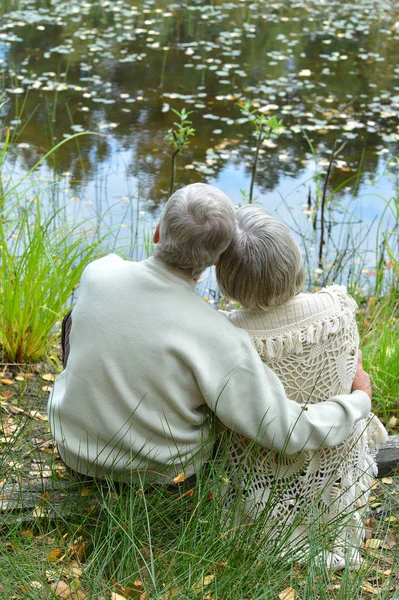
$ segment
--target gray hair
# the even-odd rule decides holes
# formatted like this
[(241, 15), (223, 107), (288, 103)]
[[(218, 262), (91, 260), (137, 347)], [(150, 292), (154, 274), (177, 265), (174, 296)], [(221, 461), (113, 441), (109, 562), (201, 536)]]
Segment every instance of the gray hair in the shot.
[(215, 264), (220, 255), (231, 242), (235, 226), (235, 214), (232, 202), (223, 192), (215, 187), (200, 183), (189, 185), (178, 190), (170, 197), (160, 218), (160, 240), (154, 252), (155, 258), (161, 259), (167, 266), (182, 273), (189, 278), (197, 277), (209, 266)]
[(285, 226), (266, 212), (263, 208), (253, 205), (247, 205), (238, 209), (236, 216), (237, 221), (235, 233), (231, 243), (221, 257), (216, 268), (217, 279), (220, 289), (225, 296), (240, 303), (245, 308), (251, 310), (262, 310), (269, 306), (279, 305), (291, 299), (300, 289), (304, 280), (304, 272), (299, 247)]

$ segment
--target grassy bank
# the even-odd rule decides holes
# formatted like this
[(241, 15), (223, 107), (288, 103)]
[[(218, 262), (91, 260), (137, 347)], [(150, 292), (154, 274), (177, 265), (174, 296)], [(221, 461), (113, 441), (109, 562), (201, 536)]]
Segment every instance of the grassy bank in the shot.
[[(340, 519), (323, 527), (316, 518), (308, 527), (310, 559), (303, 564), (296, 564), (294, 553), (288, 546), (290, 527), (282, 533), (277, 522), (269, 519), (273, 506), (272, 499), (257, 522), (247, 522), (238, 517), (238, 501), (226, 513), (221, 508), (221, 496), (226, 477), (222, 458), (201, 474), (195, 485), (183, 486), (172, 492), (163, 487), (154, 488), (144, 483), (117, 488), (112, 482), (96, 483), (92, 482), (72, 483), (64, 494), (50, 487), (38, 494), (30, 505), (31, 496), (25, 493), (24, 511), (3, 517), (1, 528), (2, 548), (0, 555), (0, 597), (17, 600), (38, 600), (56, 598), (121, 600), (128, 598), (147, 600), (185, 599), (190, 600), (269, 600), (302, 598), (302, 600), (372, 598), (391, 600), (398, 587), (399, 560), (398, 491), (393, 480), (387, 479), (375, 485), (370, 512), (366, 519), (366, 540), (362, 546), (363, 564), (360, 570), (333, 574), (314, 561), (340, 526)], [(31, 430), (31, 420), (17, 436), (18, 452), (31, 451), (30, 457), (45, 464), (42, 473), (47, 482), (52, 470), (56, 488), (68, 479), (44, 430), (39, 438), (41, 449), (28, 441), (26, 433)], [(40, 470), (29, 474), (30, 486), (40, 479)], [(15, 472), (16, 465), (8, 470)]]

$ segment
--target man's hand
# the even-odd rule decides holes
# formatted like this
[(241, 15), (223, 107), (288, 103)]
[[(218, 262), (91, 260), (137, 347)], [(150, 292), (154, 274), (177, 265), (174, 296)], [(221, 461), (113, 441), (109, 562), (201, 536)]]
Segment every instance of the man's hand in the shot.
[(358, 352), (358, 364), (356, 373), (353, 382), (352, 387), (352, 391), (360, 390), (366, 392), (371, 400), (372, 394), (369, 374), (364, 371), (362, 363), (362, 354), (360, 350)]

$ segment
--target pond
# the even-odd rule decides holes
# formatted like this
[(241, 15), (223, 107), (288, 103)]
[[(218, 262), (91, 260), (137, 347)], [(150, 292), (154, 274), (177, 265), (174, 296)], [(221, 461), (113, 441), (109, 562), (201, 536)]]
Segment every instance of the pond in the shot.
[[(239, 105), (249, 101), (265, 115), (275, 115), (284, 122), (281, 133), (262, 144), (255, 187), (256, 200), (287, 223), (304, 239), (317, 229), (315, 212), (334, 143), (337, 150), (328, 186), (330, 219), (337, 233), (331, 249), (356, 229), (355, 246), (374, 253), (363, 261), (364, 272), (373, 268), (378, 231), (377, 225), (382, 215), (394, 215), (393, 221), (383, 226), (389, 231), (396, 227), (399, 126), (399, 6), (394, 0), (359, 0), (349, 3), (334, 0), (218, 1), (196, 0), (170, 3), (158, 0), (97, 0), (82, 2), (71, 0), (3, 0), (0, 30), (0, 65), (5, 102), (2, 111), (2, 125), (10, 128), (14, 144), (5, 161), (3, 177), (18, 178), (38, 161), (49, 149), (76, 132), (90, 131), (103, 134), (82, 136), (68, 142), (40, 166), (36, 181), (49, 182), (54, 202), (54, 180), (57, 184), (56, 205), (63, 205), (74, 219), (93, 216), (104, 227), (130, 227), (132, 219), (153, 223), (169, 193), (171, 150), (164, 138), (176, 117), (172, 110), (187, 109), (196, 132), (188, 149), (178, 157), (176, 179), (178, 186), (202, 180), (222, 188), (237, 205), (249, 189), (256, 140), (251, 125), (244, 119)], [(122, 235), (117, 243), (128, 245), (130, 240)], [(396, 209), (384, 210), (393, 197)]]

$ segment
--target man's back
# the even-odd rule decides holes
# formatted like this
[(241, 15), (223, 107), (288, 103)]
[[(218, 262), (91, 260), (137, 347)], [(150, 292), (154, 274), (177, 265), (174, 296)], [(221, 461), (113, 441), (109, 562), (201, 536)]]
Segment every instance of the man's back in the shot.
[[(182, 278), (168, 270), (155, 258), (135, 264), (112, 255), (89, 264), (82, 278), (78, 301), (73, 311), (70, 354), (67, 368), (57, 381), (50, 402), (49, 414), (62, 457), (68, 465), (80, 472), (97, 475), (142, 468), (168, 472), (171, 476), (198, 452), (209, 437), (208, 408), (203, 397), (213, 392), (213, 386), (225, 378), (232, 365), (239, 363), (249, 347), (249, 341), (244, 333), (239, 332), (196, 294), (194, 281)], [(186, 471), (195, 472), (195, 463)]]

